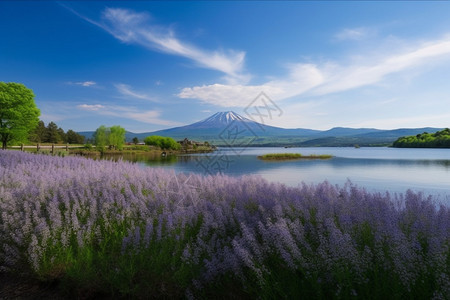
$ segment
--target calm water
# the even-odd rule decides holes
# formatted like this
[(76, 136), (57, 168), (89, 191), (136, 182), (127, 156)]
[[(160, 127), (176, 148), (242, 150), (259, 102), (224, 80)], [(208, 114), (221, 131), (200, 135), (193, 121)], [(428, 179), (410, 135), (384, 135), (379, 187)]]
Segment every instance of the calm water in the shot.
[[(203, 174), (221, 173), (234, 176), (250, 174), (259, 175), (271, 181), (281, 182), (291, 186), (297, 186), (300, 182), (311, 183), (319, 183), (326, 180), (334, 184), (343, 184), (348, 180), (371, 191), (387, 191), (404, 193), (408, 188), (417, 191), (421, 191), (427, 194), (439, 195), (440, 201), (450, 204), (450, 149), (420, 149), (376, 148), (300, 148), (252, 148), (223, 149), (213, 153), (169, 157), (164, 159), (150, 159), (144, 156), (131, 159), (144, 166), (159, 167), (173, 169), (177, 172), (193, 172)], [(257, 159), (258, 155), (270, 153), (286, 153), (284, 152), (307, 154), (332, 154), (334, 158), (327, 160), (264, 161)]]

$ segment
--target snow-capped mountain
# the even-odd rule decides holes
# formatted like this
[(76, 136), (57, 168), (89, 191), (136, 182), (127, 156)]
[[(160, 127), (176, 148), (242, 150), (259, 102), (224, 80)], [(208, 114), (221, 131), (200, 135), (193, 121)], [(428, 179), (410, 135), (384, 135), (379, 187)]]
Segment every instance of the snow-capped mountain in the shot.
[(232, 111), (226, 111), (224, 112), (218, 112), (205, 119), (189, 125), (182, 127), (187, 127), (187, 126), (191, 129), (200, 128), (216, 128), (223, 129), (227, 126), (234, 122), (237, 123), (244, 123), (249, 126), (253, 128), (260, 128), (265, 125), (260, 124), (242, 116)]
[[(130, 142), (133, 137), (137, 137), (142, 140), (146, 137), (152, 135), (157, 135), (171, 137), (177, 140), (182, 140), (186, 138), (199, 141), (210, 141), (217, 145), (226, 144), (227, 139), (234, 139), (233, 133), (238, 138), (251, 140), (253, 144), (260, 144), (277, 146), (282, 145), (313, 146), (345, 146), (357, 144), (362, 145), (369, 145), (388, 144), (401, 136), (410, 135), (415, 135), (424, 131), (431, 132), (436, 132), (440, 128), (422, 128), (390, 130), (382, 130), (370, 128), (349, 128), (337, 127), (324, 131), (298, 128), (296, 129), (288, 129), (261, 124), (240, 115), (232, 111), (227, 111), (216, 113), (207, 118), (189, 125), (162, 130), (152, 132), (140, 133), (126, 132), (126, 140)], [(94, 131), (79, 133), (83, 135), (88, 139), (92, 139)]]
[(216, 113), (205, 119), (189, 125), (153, 132), (157, 135), (172, 136), (170, 137), (180, 138), (184, 136), (195, 138), (212, 139), (217, 139), (224, 131), (237, 129), (240, 133), (240, 137), (249, 136), (282, 136), (311, 135), (316, 133), (319, 131), (307, 129), (286, 129), (267, 125), (256, 122), (240, 115), (232, 111), (225, 111)]
[(202, 127), (204, 126), (209, 127), (226, 126), (233, 122), (233, 121), (244, 122), (249, 123), (247, 124), (255, 123), (257, 123), (240, 115), (232, 111), (228, 111), (224, 112), (218, 112), (207, 118), (198, 122), (194, 123), (188, 126), (195, 126)]

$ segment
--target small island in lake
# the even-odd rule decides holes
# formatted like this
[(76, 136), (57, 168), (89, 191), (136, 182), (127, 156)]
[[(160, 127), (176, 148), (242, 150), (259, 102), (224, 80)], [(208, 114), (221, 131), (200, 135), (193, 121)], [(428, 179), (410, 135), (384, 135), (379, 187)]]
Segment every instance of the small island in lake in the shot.
[(264, 160), (283, 160), (304, 159), (329, 159), (333, 157), (332, 155), (317, 155), (311, 154), (313, 155), (303, 156), (302, 154), (298, 153), (273, 153), (271, 154), (267, 154), (260, 156), (258, 156), (259, 159)]

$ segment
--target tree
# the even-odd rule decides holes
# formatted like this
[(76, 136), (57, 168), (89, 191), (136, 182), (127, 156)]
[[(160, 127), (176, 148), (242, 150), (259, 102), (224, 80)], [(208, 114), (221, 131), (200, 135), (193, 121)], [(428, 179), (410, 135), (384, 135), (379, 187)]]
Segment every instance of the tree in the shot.
[(59, 142), (67, 143), (67, 138), (66, 134), (63, 129), (59, 127), (57, 130), (58, 134), (60, 138), (58, 141)]
[(94, 134), (94, 142), (97, 148), (101, 151), (103, 151), (105, 146), (109, 146), (111, 148), (122, 149), (125, 141), (125, 129), (117, 125), (109, 128), (103, 125), (98, 128)]
[(144, 139), (145, 144), (147, 145), (151, 145), (159, 147), (162, 149), (168, 149), (177, 150), (181, 148), (180, 144), (178, 143), (173, 139), (169, 137), (155, 136), (149, 136)]
[(109, 128), (109, 143), (110, 147), (121, 150), (122, 149), (125, 142), (125, 136), (126, 130), (120, 126), (116, 125)]
[(60, 132), (58, 131), (58, 127), (54, 122), (50, 122), (47, 126), (47, 130), (46, 137), (44, 141), (50, 143), (58, 143), (61, 139)]
[(108, 139), (107, 132), (107, 128), (103, 125), (101, 125), (96, 131), (94, 134), (94, 143), (96, 147), (99, 151), (103, 151), (105, 146), (107, 145)]
[(67, 143), (72, 144), (83, 144), (85, 139), (86, 138), (82, 135), (81, 135), (70, 129), (69, 129), (66, 134)]
[(136, 137), (135, 136), (132, 140), (132, 141), (136, 146), (139, 142), (139, 139)]
[(34, 94), (32, 90), (25, 87), (25, 85), (17, 83), (10, 83), (0, 82), (0, 137), (2, 144), (2, 149), (6, 149), (8, 143), (12, 141), (19, 142), (24, 142), (28, 140), (29, 135), (36, 127), (38, 125), (40, 112), (35, 103), (34, 98)]
[(180, 144), (176, 142), (173, 138), (168, 137), (164, 137), (166, 138), (163, 138), (161, 143), (162, 145), (161, 149), (168, 149), (177, 150), (181, 148)]
[(144, 142), (146, 145), (150, 145), (158, 147), (159, 147), (163, 146), (161, 145), (162, 137), (160, 136), (149, 136), (145, 138), (144, 137)]
[(30, 140), (34, 142), (40, 143), (44, 142), (46, 138), (46, 134), (47, 130), (46, 129), (45, 124), (43, 121), (39, 121), (37, 126), (34, 131), (30, 134)]
[(416, 136), (407, 136), (398, 138), (397, 140), (393, 142), (393, 147), (406, 148), (450, 148), (450, 128), (445, 129), (434, 133), (429, 133), (425, 132), (421, 134), (417, 134)]

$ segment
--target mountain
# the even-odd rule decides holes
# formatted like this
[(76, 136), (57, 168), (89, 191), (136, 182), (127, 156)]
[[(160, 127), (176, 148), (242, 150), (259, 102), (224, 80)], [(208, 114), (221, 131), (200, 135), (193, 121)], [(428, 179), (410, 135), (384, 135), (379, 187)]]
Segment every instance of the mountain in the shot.
[[(207, 118), (189, 125), (151, 132), (139, 133), (126, 132), (126, 140), (131, 141), (135, 136), (141, 140), (150, 135), (157, 135), (171, 137), (177, 140), (188, 138), (192, 140), (207, 141), (216, 145), (230, 145), (231, 141), (239, 141), (238, 145), (245, 146), (249, 145), (272, 146), (352, 146), (356, 144), (363, 146), (388, 145), (401, 136), (412, 135), (425, 132), (434, 133), (442, 128), (424, 128), (383, 130), (371, 128), (353, 128), (337, 127), (324, 131), (300, 128), (296, 129), (288, 129), (262, 124), (249, 119), (231, 111), (218, 112)], [(92, 139), (94, 131), (87, 131), (85, 132), (78, 132), (88, 139)]]
[(187, 137), (191, 139), (218, 140), (228, 130), (239, 129), (239, 137), (278, 137), (282, 136), (303, 137), (312, 136), (320, 132), (320, 131), (308, 129), (286, 129), (267, 125), (256, 122), (231, 111), (227, 111), (225, 112), (218, 112), (205, 119), (189, 125), (163, 130), (153, 132), (150, 134), (172, 137), (176, 139), (183, 139)]
[(223, 128), (229, 124), (234, 121), (243, 122), (248, 124), (255, 125), (255, 122), (247, 118), (243, 117), (238, 114), (231, 111), (225, 112), (218, 112), (207, 118), (203, 120), (183, 127), (196, 128)]
[(378, 133), (384, 130), (382, 130), (370, 128), (355, 128), (357, 129), (352, 128), (338, 127), (333, 127), (335, 128), (318, 133), (318, 136), (335, 137), (351, 136), (365, 134), (374, 133)]

